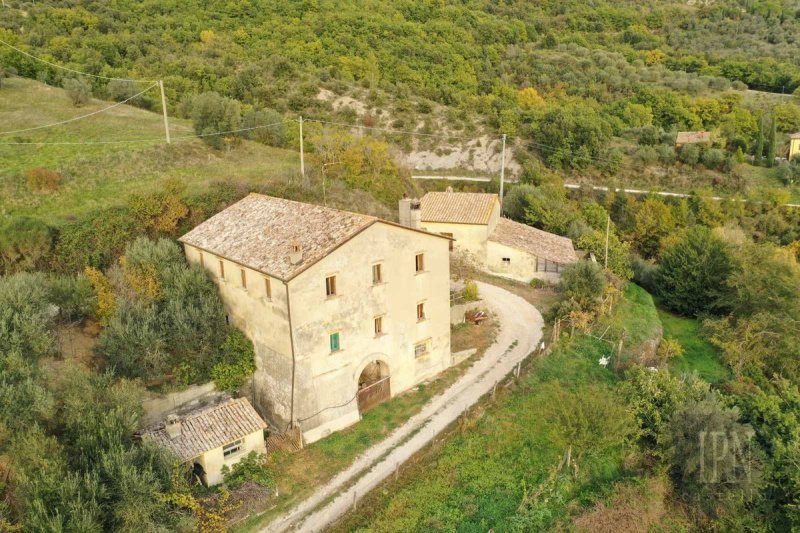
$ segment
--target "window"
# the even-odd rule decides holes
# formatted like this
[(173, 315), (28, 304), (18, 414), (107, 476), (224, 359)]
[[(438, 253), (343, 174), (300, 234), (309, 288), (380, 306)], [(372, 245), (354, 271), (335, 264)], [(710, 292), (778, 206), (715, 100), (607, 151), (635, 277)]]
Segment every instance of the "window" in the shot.
[(338, 332), (330, 334), (330, 349), (331, 353), (336, 352), (340, 350), (340, 334)]
[(502, 259), (502, 263), (507, 266), (508, 265), (510, 265), (511, 259), (510, 257), (503, 257)]
[(204, 264), (204, 256), (203, 252), (199, 252), (199, 258), (200, 266), (202, 267), (206, 266)]
[(247, 287), (246, 272), (244, 269), (240, 269), (241, 285), (242, 287), (246, 289)]
[(379, 284), (383, 282), (382, 273), (382, 265), (380, 263), (372, 265), (372, 274), (373, 284)]
[(219, 260), (219, 266), (220, 274), (220, 278), (224, 279), (225, 277), (224, 262), (221, 260)]
[(422, 321), (426, 319), (425, 312), (425, 306), (424, 302), (422, 303), (418, 303), (417, 306), (417, 319), (418, 321)]
[(414, 345), (414, 354), (415, 358), (419, 358), (424, 356), (428, 354), (428, 346), (429, 344), (427, 340), (426, 341), (420, 342)]
[(378, 316), (374, 318), (374, 332), (376, 337), (382, 335), (383, 333), (383, 321), (382, 323), (383, 318), (382, 316)]
[(223, 446), (223, 455), (225, 459), (240, 452), (242, 448), (243, 443), (243, 439), (241, 439), (228, 444)]
[(336, 276), (330, 276), (326, 278), (326, 295), (329, 297), (336, 295)]
[(415, 255), (415, 264), (416, 272), (423, 272), (424, 270), (424, 253), (420, 253)]
[(271, 300), (272, 296), (271, 295), (271, 282), (269, 278), (265, 278), (264, 280), (265, 284), (265, 294), (266, 298)]

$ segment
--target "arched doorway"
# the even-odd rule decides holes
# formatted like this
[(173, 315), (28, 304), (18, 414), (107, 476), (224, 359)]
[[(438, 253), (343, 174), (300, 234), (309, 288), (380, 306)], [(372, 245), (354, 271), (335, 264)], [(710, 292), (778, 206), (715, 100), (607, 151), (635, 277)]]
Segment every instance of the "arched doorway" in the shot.
[(358, 394), (357, 392), (359, 412), (363, 413), (391, 397), (390, 378), (388, 365), (382, 361), (376, 360), (369, 363), (362, 371), (358, 380)]

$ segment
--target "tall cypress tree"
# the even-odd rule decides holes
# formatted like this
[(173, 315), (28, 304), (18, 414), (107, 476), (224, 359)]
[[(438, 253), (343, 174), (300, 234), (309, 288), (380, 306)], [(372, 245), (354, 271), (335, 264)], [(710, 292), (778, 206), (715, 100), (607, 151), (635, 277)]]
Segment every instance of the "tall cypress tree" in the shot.
[(759, 117), (759, 127), (754, 150), (754, 164), (758, 165), (761, 164), (764, 148), (764, 122), (763, 117)]
[(769, 167), (773, 167), (775, 162), (776, 150), (776, 121), (772, 115), (769, 135), (767, 139), (767, 158), (766, 165)]

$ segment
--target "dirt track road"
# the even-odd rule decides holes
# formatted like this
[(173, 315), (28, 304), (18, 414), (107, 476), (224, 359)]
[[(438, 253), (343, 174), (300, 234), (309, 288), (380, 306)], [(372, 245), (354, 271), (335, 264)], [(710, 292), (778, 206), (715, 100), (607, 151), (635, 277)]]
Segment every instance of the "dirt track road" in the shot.
[(286, 514), (264, 528), (264, 532), (300, 531), (313, 532), (321, 531), (352, 507), (354, 502), (374, 488), (423, 447), (491, 389), (535, 349), (542, 337), (543, 318), (538, 310), (521, 298), (501, 288), (483, 283), (478, 283), (481, 295), (488, 308), (498, 317), (500, 328), (496, 341), (479, 360), (474, 363), (463, 376), (441, 394), (431, 399), (418, 414), (412, 417), (384, 440), (370, 448), (351, 465)]

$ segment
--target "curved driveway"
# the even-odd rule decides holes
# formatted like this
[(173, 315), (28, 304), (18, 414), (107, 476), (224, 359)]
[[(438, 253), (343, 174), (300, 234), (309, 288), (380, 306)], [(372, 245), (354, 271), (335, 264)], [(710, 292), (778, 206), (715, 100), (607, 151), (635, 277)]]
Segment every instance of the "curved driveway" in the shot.
[(495, 343), (450, 387), (427, 403), (423, 409), (390, 434), (387, 438), (368, 449), (348, 467), (283, 516), (277, 519), (261, 531), (270, 532), (298, 531), (309, 532), (321, 531), (352, 507), (354, 502), (374, 488), (394, 472), (396, 468), (425, 446), (438, 434), (489, 391), (535, 349), (542, 337), (543, 318), (538, 310), (521, 298), (499, 287), (478, 282), (479, 290), (486, 306), (497, 316), (500, 327)]

